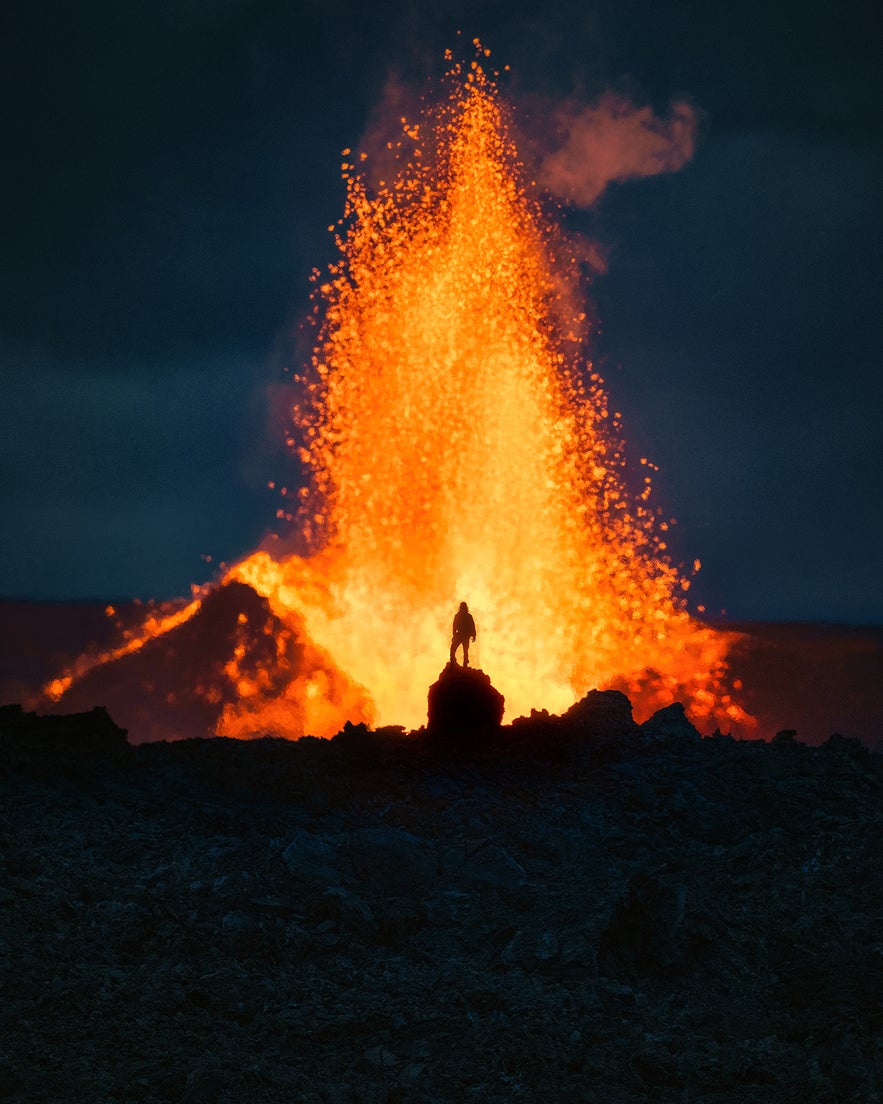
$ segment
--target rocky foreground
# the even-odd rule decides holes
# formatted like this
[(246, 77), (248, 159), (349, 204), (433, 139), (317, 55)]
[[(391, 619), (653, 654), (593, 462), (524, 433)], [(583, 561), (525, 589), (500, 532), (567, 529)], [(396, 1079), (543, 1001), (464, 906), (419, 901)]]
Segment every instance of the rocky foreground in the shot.
[(470, 742), (349, 727), (332, 741), (199, 741), (131, 746), (104, 712), (40, 719), (11, 706), (0, 711), (0, 946), (3, 964), (0, 1098), (25, 1102), (169, 1101), (183, 1104), (511, 1102), (874, 1102), (883, 1097), (883, 764), (859, 744), (837, 736), (813, 749), (782, 733), (772, 744), (699, 737), (675, 705), (638, 728), (623, 695), (594, 692), (562, 718), (537, 715)]

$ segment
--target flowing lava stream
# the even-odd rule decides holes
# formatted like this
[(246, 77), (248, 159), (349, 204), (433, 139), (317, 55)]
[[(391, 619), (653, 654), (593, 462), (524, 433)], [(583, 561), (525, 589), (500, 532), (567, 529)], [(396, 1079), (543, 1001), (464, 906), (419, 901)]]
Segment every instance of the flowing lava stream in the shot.
[[(426, 690), (445, 661), (453, 611), (466, 599), (478, 623), (477, 658), (504, 695), (509, 719), (539, 707), (560, 712), (593, 688), (619, 687), (631, 697), (639, 719), (678, 699), (699, 728), (752, 724), (728, 689), (726, 655), (736, 635), (715, 630), (689, 617), (684, 595), (690, 583), (666, 556), (665, 523), (650, 503), (650, 477), (638, 493), (628, 492), (617, 415), (610, 416), (602, 382), (584, 358), (589, 323), (579, 305), (578, 267), (533, 192), (509, 135), (506, 110), (479, 51), (471, 65), (451, 64), (449, 99), (415, 125), (403, 120), (404, 143), (413, 149), (393, 181), (372, 191), (352, 160), (342, 166), (349, 195), (337, 238), (341, 256), (317, 291), (325, 306), (306, 386), (310, 401), (296, 413), (310, 485), (303, 493), (299, 521), (315, 554), (277, 558), (265, 549), (232, 566), (220, 583), (243, 582), (265, 598), (280, 627), (272, 668), (251, 662), (247, 623), (219, 677), (233, 688), (215, 723), (218, 735), (333, 735), (348, 720), (417, 727), (425, 721)], [(155, 618), (103, 663), (164, 634), (163, 618)], [(169, 630), (198, 612), (204, 593), (169, 617)], [(46, 689), (57, 700), (77, 671)]]

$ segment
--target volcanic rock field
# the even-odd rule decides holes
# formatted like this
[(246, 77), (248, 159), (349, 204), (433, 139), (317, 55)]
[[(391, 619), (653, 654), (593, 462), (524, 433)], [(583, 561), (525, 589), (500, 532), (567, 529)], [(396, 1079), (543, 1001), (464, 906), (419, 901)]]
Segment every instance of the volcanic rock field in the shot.
[(699, 736), (676, 704), (639, 727), (623, 694), (593, 692), (561, 718), (539, 714), (467, 741), (350, 726), (333, 740), (186, 741), (132, 746), (104, 711), (42, 719), (11, 705), (0, 710), (2, 1023), (0, 1099), (49, 1104), (119, 1102), (366, 1104), (460, 1102), (817, 1102), (870, 1104), (883, 1096), (883, 769), (880, 756), (841, 736), (808, 748), (785, 732), (771, 743)]

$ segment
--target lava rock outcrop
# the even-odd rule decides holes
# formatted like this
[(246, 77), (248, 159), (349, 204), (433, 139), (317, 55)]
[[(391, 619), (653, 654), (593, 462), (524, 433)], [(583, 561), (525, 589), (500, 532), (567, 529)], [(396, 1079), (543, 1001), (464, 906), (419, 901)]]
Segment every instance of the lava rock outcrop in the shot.
[(435, 737), (442, 737), (458, 743), (488, 736), (498, 731), (501, 726), (505, 703), (503, 695), (493, 687), (489, 676), (479, 669), (460, 666), (452, 662), (443, 669), (437, 681), (430, 686), (428, 693), (428, 732)]

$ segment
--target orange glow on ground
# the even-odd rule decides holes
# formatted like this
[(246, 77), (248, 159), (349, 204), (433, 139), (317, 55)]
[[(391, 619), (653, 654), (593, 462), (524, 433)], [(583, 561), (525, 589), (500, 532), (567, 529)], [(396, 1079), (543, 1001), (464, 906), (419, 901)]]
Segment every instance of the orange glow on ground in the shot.
[(402, 165), (396, 179), (372, 192), (347, 152), (343, 170), (349, 197), (336, 234), (341, 257), (317, 288), (323, 319), (307, 383), (309, 401), (295, 416), (303, 435), (301, 454), (312, 476), (298, 516), (315, 556), (279, 558), (260, 550), (229, 569), (223, 580), (245, 582), (266, 598), (274, 615), (371, 695), (373, 710), (357, 690), (342, 691), (326, 673), (301, 669), (279, 690), (279, 672), (248, 671), (247, 624), (221, 676), (239, 691), (217, 721), (219, 735), (333, 735), (347, 719), (417, 727), (426, 720), (426, 691), (447, 659), (451, 619), (461, 599), (467, 601), (479, 628), (473, 658), (505, 696), (508, 720), (537, 708), (560, 712), (593, 688), (619, 687), (631, 696), (638, 719), (678, 699), (700, 729), (752, 724), (726, 686), (726, 654), (736, 636), (713, 630), (687, 615), (684, 597), (689, 582), (666, 557), (665, 529), (652, 505), (649, 474), (638, 492), (627, 491), (618, 418), (609, 414), (603, 382), (585, 361), (588, 322), (579, 301), (577, 267), (526, 180), (507, 129), (507, 109), (478, 61), (450, 70), (450, 99), (416, 125), (403, 120)]

